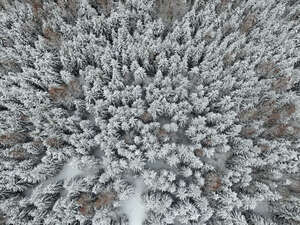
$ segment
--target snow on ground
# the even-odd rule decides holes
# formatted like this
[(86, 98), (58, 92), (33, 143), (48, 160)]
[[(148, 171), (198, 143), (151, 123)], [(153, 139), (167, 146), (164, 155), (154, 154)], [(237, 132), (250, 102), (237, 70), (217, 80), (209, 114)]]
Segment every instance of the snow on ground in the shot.
[(262, 216), (269, 217), (271, 216), (270, 207), (268, 202), (266, 201), (261, 201), (256, 203), (256, 207), (252, 210), (256, 213)]
[(58, 175), (53, 178), (54, 180), (55, 181), (68, 179), (79, 175), (86, 176), (93, 175), (97, 172), (97, 168), (92, 163), (88, 164), (84, 161), (80, 161), (79, 159), (73, 158), (63, 166), (62, 170), (58, 173)]
[(135, 194), (129, 199), (121, 203), (122, 210), (127, 216), (129, 220), (129, 225), (142, 225), (143, 222), (146, 216), (146, 209), (142, 200), (141, 196), (143, 191), (145, 187), (142, 181), (141, 180), (137, 180), (139, 181), (136, 181), (136, 187)]
[(64, 165), (63, 169), (60, 172), (54, 179), (55, 181), (62, 180), (73, 177), (75, 176), (84, 174), (84, 171), (81, 170), (77, 168), (77, 162), (75, 160), (71, 160), (71, 161)]

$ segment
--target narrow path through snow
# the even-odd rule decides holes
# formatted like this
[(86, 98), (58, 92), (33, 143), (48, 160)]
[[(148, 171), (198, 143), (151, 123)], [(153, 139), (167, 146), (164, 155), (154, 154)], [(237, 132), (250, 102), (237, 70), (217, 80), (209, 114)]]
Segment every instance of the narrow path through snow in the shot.
[(137, 180), (139, 181), (136, 181), (136, 187), (135, 194), (129, 199), (121, 204), (123, 211), (127, 216), (129, 220), (129, 225), (142, 225), (144, 220), (146, 216), (146, 209), (142, 200), (141, 195), (144, 189), (144, 185), (142, 181), (141, 180)]

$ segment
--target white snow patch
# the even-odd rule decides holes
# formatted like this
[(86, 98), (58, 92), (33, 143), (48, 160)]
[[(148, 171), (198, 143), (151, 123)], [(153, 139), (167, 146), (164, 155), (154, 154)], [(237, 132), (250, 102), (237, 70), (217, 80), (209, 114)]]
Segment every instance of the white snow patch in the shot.
[(54, 179), (56, 181), (66, 179), (79, 175), (83, 175), (85, 172), (79, 169), (78, 170), (77, 164), (79, 163), (75, 161), (77, 160), (71, 160), (71, 161), (64, 165), (63, 169), (60, 172)]
[[(25, 197), (28, 197), (28, 199), (31, 195), (33, 191), (34, 187), (30, 187), (24, 191)], [(1, 223), (0, 222), (0, 224), (1, 224)]]
[(93, 154), (94, 154), (96, 158), (101, 158), (102, 159), (105, 155), (104, 151), (100, 149), (96, 149)]
[(256, 213), (262, 216), (268, 217), (271, 216), (270, 208), (269, 205), (268, 201), (264, 201), (266, 200), (262, 201), (256, 203), (256, 207), (252, 210)]
[(122, 210), (127, 216), (129, 220), (129, 225), (142, 225), (143, 222), (146, 216), (146, 208), (142, 200), (141, 196), (143, 191), (145, 187), (144, 183), (140, 180), (136, 181), (136, 188), (135, 193), (131, 198), (127, 200), (122, 202), (121, 205)]
[(226, 162), (229, 157), (230, 157), (231, 153), (229, 150), (228, 152), (224, 152), (218, 153), (220, 152), (214, 152), (212, 155), (212, 157), (206, 157), (206, 156), (201, 158), (202, 161), (207, 163), (212, 166), (219, 169), (220, 171), (224, 171), (226, 168)]

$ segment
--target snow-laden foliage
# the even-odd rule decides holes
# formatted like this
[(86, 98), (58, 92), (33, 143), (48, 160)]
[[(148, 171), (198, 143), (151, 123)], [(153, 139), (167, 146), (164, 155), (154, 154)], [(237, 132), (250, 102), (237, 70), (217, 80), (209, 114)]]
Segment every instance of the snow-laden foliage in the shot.
[[(9, 225), (80, 225), (125, 225), (137, 221), (149, 225), (244, 225), (265, 225), (288, 224), (295, 225), (300, 223), (300, 175), (299, 171), (300, 153), (300, 100), (298, 96), (300, 91), (300, 2), (296, 0), (270, 0), (266, 1), (244, 0), (55, 0), (1, 0), (0, 6), (0, 222)], [(139, 191), (138, 203), (145, 215), (136, 220), (132, 200), (136, 194), (135, 180), (140, 180), (145, 188)], [(132, 204), (124, 214), (123, 204), (128, 200)]]

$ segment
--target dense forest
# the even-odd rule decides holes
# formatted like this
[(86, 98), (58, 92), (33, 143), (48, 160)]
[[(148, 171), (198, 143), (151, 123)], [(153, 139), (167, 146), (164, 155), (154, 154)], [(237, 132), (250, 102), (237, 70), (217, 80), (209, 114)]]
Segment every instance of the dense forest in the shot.
[(0, 0), (0, 224), (7, 225), (233, 225), (300, 225), (300, 1), (295, 0), (51, 0)]

